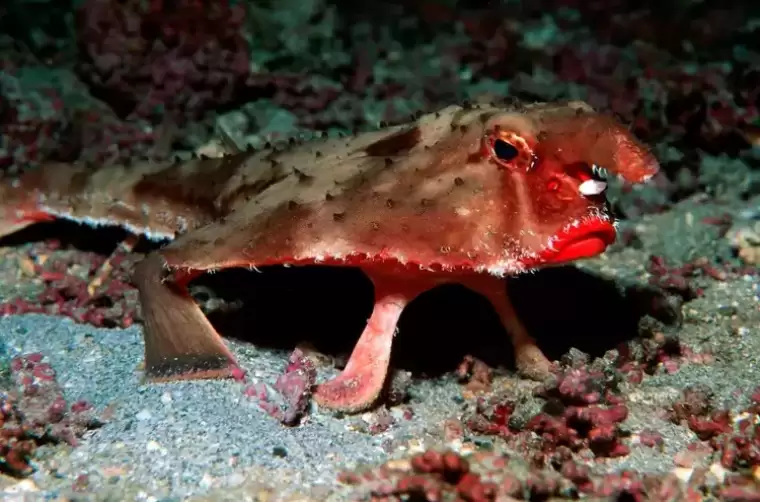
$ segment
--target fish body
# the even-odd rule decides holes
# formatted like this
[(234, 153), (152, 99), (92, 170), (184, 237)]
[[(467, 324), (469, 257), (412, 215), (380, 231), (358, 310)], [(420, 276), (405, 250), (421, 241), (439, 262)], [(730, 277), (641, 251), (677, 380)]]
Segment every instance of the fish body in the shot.
[(656, 159), (623, 125), (580, 102), (558, 104), (493, 104), (451, 106), (404, 123), (344, 138), (323, 138), (282, 148), (232, 154), (225, 157), (93, 167), (55, 163), (3, 183), (0, 233), (7, 234), (41, 219), (64, 218), (90, 225), (118, 225), (146, 238), (169, 242), (139, 263), (134, 275), (145, 320), (146, 375), (155, 380), (229, 376), (236, 363), (225, 344), (187, 293), (186, 282), (204, 272), (233, 267), (257, 268), (268, 265), (323, 265), (360, 267), (375, 284), (375, 308), (344, 370), (337, 377), (316, 387), (315, 400), (325, 407), (347, 411), (361, 411), (376, 401), (385, 380), (395, 326), (405, 306), (420, 294), (443, 283), (458, 282), (489, 298), (514, 343), (518, 370), (532, 378), (545, 377), (550, 364), (515, 315), (502, 277), (597, 255), (615, 240), (614, 221), (607, 209), (605, 174), (616, 174), (631, 183), (645, 182), (659, 170)]

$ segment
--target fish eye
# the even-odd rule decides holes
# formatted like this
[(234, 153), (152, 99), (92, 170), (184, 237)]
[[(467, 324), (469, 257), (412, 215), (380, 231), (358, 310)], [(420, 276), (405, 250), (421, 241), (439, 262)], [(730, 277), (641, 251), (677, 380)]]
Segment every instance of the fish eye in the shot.
[(514, 160), (519, 154), (519, 150), (515, 146), (508, 142), (502, 139), (495, 139), (493, 146), (493, 150), (494, 154), (500, 161), (504, 162), (508, 162)]
[(483, 143), (485, 156), (489, 158), (497, 164), (501, 166), (520, 171), (527, 172), (531, 170), (534, 159), (534, 154), (528, 142), (520, 135), (512, 131), (501, 130), (497, 129), (486, 134)]

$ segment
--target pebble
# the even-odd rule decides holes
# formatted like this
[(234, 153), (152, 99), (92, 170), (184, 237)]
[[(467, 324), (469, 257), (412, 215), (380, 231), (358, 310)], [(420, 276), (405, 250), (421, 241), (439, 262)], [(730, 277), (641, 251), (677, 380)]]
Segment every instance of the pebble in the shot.
[(146, 409), (143, 409), (135, 415), (136, 419), (142, 421), (146, 421), (152, 419), (152, 415), (150, 411)]
[(718, 482), (722, 484), (724, 481), (728, 472), (723, 466), (718, 463), (714, 463), (710, 465), (709, 471), (714, 475)]
[(671, 472), (680, 480), (684, 483), (688, 483), (688, 482), (692, 475), (695, 469), (688, 467), (677, 467)]
[(746, 263), (752, 265), (756, 265), (760, 264), (760, 222), (749, 223), (744, 222), (735, 226), (728, 231), (726, 236), (731, 246), (738, 250), (739, 257)]
[[(35, 483), (30, 479), (26, 479), (19, 482), (14, 485), (9, 487), (4, 490), (7, 493), (23, 493), (38, 492), (39, 490)], [(26, 499), (26, 497), (23, 498)]]
[(199, 486), (200, 486), (205, 489), (208, 489), (212, 487), (214, 482), (214, 478), (208, 473), (204, 473), (204, 474), (200, 481), (199, 482)]
[(245, 481), (245, 476), (241, 473), (235, 473), (227, 477), (226, 481), (227, 487), (234, 487), (242, 485)]

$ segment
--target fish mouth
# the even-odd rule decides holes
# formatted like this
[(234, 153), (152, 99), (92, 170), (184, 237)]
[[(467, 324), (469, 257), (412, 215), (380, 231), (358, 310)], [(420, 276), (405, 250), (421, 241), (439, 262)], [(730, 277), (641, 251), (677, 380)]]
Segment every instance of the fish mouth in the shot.
[(542, 250), (536, 258), (530, 261), (535, 265), (561, 264), (596, 256), (605, 251), (616, 239), (616, 231), (612, 222), (599, 216), (582, 220), (578, 226), (570, 225), (554, 236), (552, 240), (552, 246)]

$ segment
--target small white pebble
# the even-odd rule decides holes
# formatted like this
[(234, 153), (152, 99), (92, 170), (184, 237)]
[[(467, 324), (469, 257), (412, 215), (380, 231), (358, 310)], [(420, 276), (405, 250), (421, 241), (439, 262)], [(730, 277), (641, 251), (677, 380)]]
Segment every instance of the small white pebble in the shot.
[(146, 450), (150, 452), (157, 451), (161, 450), (161, 445), (157, 442), (153, 440), (150, 440), (146, 445)]
[(160, 399), (163, 404), (166, 405), (170, 404), (173, 401), (172, 396), (170, 392), (166, 392), (164, 393), (163, 393)]
[(448, 447), (455, 452), (460, 453), (464, 443), (463, 442), (461, 438), (457, 438), (447, 443)]
[(402, 409), (398, 407), (392, 407), (390, 411), (392, 417), (397, 420), (406, 420), (405, 415), (405, 410)]
[(409, 451), (413, 453), (421, 453), (426, 450), (424, 442), (420, 439), (416, 438), (412, 438), (408, 443)]
[(719, 483), (723, 483), (728, 472), (723, 466), (718, 463), (714, 463), (710, 465), (709, 470), (715, 477)]
[(236, 487), (242, 485), (245, 481), (245, 476), (241, 473), (234, 473), (226, 478), (226, 483), (227, 487)]
[(411, 464), (408, 459), (391, 459), (384, 464), (386, 468), (392, 471), (404, 472), (408, 472), (412, 470)]
[(688, 482), (692, 475), (694, 471), (694, 469), (690, 467), (676, 467), (673, 471), (676, 477), (684, 483), (688, 483)]
[(143, 491), (139, 491), (136, 496), (136, 500), (146, 502), (154, 502), (154, 497), (150, 496), (145, 492)]
[(29, 479), (25, 479), (3, 490), (7, 493), (21, 493), (38, 492), (39, 490), (35, 483)]
[(149, 420), (153, 417), (150, 411), (146, 409), (144, 409), (139, 412), (136, 415), (137, 420), (144, 421)]
[(199, 483), (199, 486), (204, 489), (207, 489), (212, 487), (214, 480), (214, 479), (210, 474), (206, 473), (205, 472), (202, 478)]
[(745, 411), (734, 416), (733, 419), (734, 424), (738, 424), (738, 423), (751, 417), (753, 415)]

